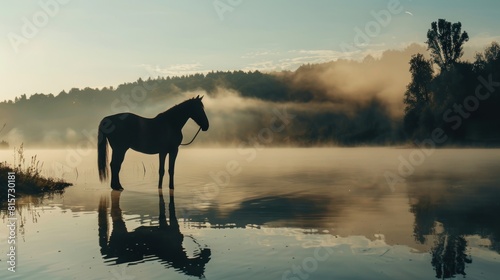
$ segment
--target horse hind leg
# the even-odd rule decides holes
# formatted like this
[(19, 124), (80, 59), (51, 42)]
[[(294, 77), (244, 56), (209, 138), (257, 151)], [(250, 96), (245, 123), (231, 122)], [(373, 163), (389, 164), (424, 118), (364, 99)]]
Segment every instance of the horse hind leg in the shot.
[(120, 183), (119, 174), (126, 150), (124, 150), (114, 149), (112, 153), (112, 159), (110, 164), (111, 168), (112, 177), (111, 178), (111, 188), (115, 190), (123, 190), (123, 188)]

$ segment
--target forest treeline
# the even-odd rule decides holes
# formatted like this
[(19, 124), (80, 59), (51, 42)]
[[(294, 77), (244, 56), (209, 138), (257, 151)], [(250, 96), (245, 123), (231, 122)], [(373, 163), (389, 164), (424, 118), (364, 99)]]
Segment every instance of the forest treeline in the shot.
[[(345, 100), (341, 95), (337, 101), (316, 84), (295, 86), (293, 81), (299, 76), (306, 75), (323, 67), (322, 65), (306, 65), (293, 72), (268, 74), (257, 71), (249, 72), (238, 71), (188, 75), (179, 77), (159, 77), (155, 79), (139, 80), (116, 87), (73, 89), (56, 94), (34, 94), (28, 97), (24, 94), (13, 101), (0, 102), (0, 120), (8, 125), (0, 139), (7, 139), (10, 144), (23, 142), (31, 146), (74, 145), (86, 138), (104, 116), (127, 111), (148, 117), (152, 117), (176, 104), (199, 94), (205, 94), (205, 101), (211, 100), (210, 104), (205, 104), (206, 111), (211, 123), (211, 129), (202, 137), (197, 138), (197, 142), (213, 143), (218, 144), (248, 142), (253, 138), (258, 138), (261, 129), (269, 128), (273, 119), (281, 114), (294, 116), (284, 131), (272, 136), (272, 140), (262, 140), (263, 144), (282, 145), (295, 145), (338, 144), (342, 145), (395, 143), (402, 141), (401, 121), (394, 119), (386, 105), (380, 100), (373, 98), (366, 102), (355, 100)], [(232, 106), (233, 101), (244, 105)], [(225, 108), (220, 110), (219, 105)]]
[[(443, 19), (430, 25), (427, 46), (413, 44), (403, 50), (390, 50), (383, 53), (380, 58), (367, 57), (361, 61), (339, 60), (326, 63), (304, 65), (293, 71), (266, 73), (255, 71), (219, 71), (172, 77), (161, 77), (142, 79), (114, 87), (73, 89), (55, 94), (24, 94), (14, 100), (0, 102), (0, 123), (7, 124), (0, 138), (9, 141), (12, 146), (24, 142), (30, 146), (75, 145), (91, 137), (99, 122), (104, 116), (126, 111), (151, 117), (186, 99), (204, 93), (206, 110), (211, 123), (210, 130), (197, 139), (197, 143), (220, 144), (232, 143), (238, 145), (243, 142), (251, 145), (256, 141), (271, 145), (295, 145), (306, 146), (327, 144), (342, 145), (392, 145), (418, 142), (431, 137), (437, 128), (448, 138), (439, 145), (496, 145), (500, 143), (500, 65), (500, 47), (494, 42), (476, 56), (474, 61), (462, 61), (463, 46), (468, 40), (467, 33), (461, 31), (461, 23), (451, 24)], [(274, 131), (272, 135), (265, 134), (272, 122), (284, 114), (292, 117), (279, 132)]]
[[(362, 61), (341, 60), (320, 64), (304, 65), (296, 70), (276, 73), (264, 73), (257, 71), (221, 71), (175, 77), (162, 77), (143, 79), (113, 87), (73, 89), (56, 94), (44, 94), (22, 95), (14, 100), (0, 103), (0, 121), (8, 124), (2, 136), (8, 135), (10, 143), (23, 141), (28, 145), (74, 145), (88, 138), (104, 116), (127, 111), (148, 117), (152, 117), (176, 104), (199, 94), (204, 94), (205, 108), (211, 123), (210, 130), (196, 139), (197, 143), (224, 144), (230, 143), (238, 145), (242, 142), (254, 142), (263, 129), (269, 128), (273, 119), (284, 114), (294, 116), (282, 131), (271, 136), (261, 136), (261, 144), (306, 146), (322, 144), (354, 145), (359, 144), (371, 144), (376, 145), (400, 143), (403, 139), (401, 114), (397, 118), (390, 103), (394, 100), (401, 107), (402, 90), (409, 79), (408, 61), (412, 54), (426, 49), (421, 46), (413, 45), (402, 51), (387, 51), (379, 58), (368, 57)], [(368, 74), (381, 69), (390, 73), (383, 81), (376, 77), (369, 78)], [(385, 96), (387, 88), (395, 84), (399, 85), (392, 90), (397, 97)], [(187, 130), (186, 139), (191, 136)]]

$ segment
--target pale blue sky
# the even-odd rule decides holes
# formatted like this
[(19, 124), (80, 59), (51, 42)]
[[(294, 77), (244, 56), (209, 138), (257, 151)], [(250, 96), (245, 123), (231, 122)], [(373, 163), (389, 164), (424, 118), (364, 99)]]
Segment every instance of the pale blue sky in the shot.
[[(73, 87), (95, 87), (112, 86), (150, 76), (183, 74), (213, 70), (266, 70), (295, 69), (303, 63), (327, 61), (343, 57), (358, 59), (369, 53), (377, 54), (386, 49), (401, 48), (413, 42), (423, 43), (431, 22), (443, 18), (453, 22), (460, 21), (471, 38), (468, 47), (478, 49), (500, 38), (499, 19), (500, 1), (492, 0), (475, 1), (459, 0), (378, 0), (336, 1), (318, 0), (314, 1), (296, 0), (174, 0), (139, 1), (97, 0), (49, 0), (25, 1), (1, 0), (0, 19), (0, 73), (2, 84), (0, 88), (0, 100), (11, 99), (22, 94), (45, 93), (57, 94)], [(380, 29), (373, 29), (369, 42), (355, 41), (356, 28), (363, 30), (376, 20), (372, 13), (387, 9), (389, 3), (399, 3), (401, 12), (392, 13), (388, 24), (377, 24)], [(40, 3), (58, 3), (55, 12), (45, 11)], [(355, 44), (355, 51), (344, 52), (340, 44)], [(224, 12), (218, 12), (214, 3), (219, 3), (219, 7), (234, 5)], [(35, 32), (24, 32), (31, 23), (36, 28)]]

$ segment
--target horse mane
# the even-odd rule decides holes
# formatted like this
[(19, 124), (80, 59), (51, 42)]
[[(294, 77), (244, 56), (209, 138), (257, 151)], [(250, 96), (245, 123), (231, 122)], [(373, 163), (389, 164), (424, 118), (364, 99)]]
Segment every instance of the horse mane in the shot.
[[(187, 106), (191, 106), (193, 105), (195, 100), (199, 100), (199, 99), (195, 97), (186, 100), (180, 103), (175, 105), (163, 112), (159, 113), (156, 117), (157, 118), (165, 118), (169, 119), (175, 117), (179, 115), (179, 112), (182, 112)], [(202, 108), (204, 108), (203, 102), (202, 104), (201, 102)]]

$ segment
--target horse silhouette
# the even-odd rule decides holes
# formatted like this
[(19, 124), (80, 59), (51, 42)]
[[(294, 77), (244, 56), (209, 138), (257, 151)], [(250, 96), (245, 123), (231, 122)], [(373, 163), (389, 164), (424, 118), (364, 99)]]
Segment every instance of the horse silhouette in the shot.
[(107, 153), (108, 142), (112, 149), (111, 168), (111, 188), (115, 190), (123, 190), (119, 177), (119, 174), (126, 151), (130, 148), (136, 151), (148, 154), (159, 154), (159, 179), (158, 188), (162, 188), (163, 179), (165, 171), (165, 162), (167, 154), (169, 154), (169, 188), (174, 189), (174, 168), (179, 146), (183, 138), (182, 133), (182, 129), (190, 117), (200, 126), (201, 130), (206, 131), (209, 127), (209, 121), (204, 111), (204, 107), (202, 101), (203, 97), (197, 97), (185, 101), (159, 114), (154, 118), (146, 118), (130, 113), (121, 113), (104, 117), (101, 121), (98, 128), (98, 161), (99, 177), (102, 182), (108, 178)]
[[(128, 263), (134, 264), (140, 262), (158, 260), (167, 267), (171, 267), (187, 275), (194, 276), (201, 278), (204, 274), (205, 266), (210, 259), (211, 254), (211, 250), (200, 246), (199, 250), (195, 250), (194, 257), (189, 258), (185, 249), (182, 244), (185, 236), (180, 232), (178, 221), (176, 217), (173, 192), (170, 196), (169, 209), (169, 218), (170, 226), (167, 222), (166, 217), (165, 203), (161, 189), (159, 189), (159, 209), (158, 226), (141, 226), (129, 232), (123, 219), (122, 212), (119, 204), (121, 193), (120, 191), (113, 190), (111, 194), (111, 206), (112, 228), (111, 234), (108, 237), (109, 229), (107, 206), (108, 202), (107, 197), (101, 197), (98, 208), (99, 245), (105, 262), (117, 264)], [(193, 237), (194, 242), (199, 245)]]

